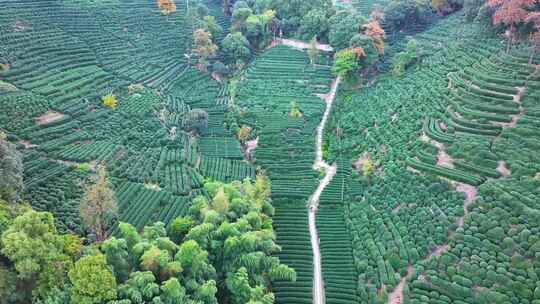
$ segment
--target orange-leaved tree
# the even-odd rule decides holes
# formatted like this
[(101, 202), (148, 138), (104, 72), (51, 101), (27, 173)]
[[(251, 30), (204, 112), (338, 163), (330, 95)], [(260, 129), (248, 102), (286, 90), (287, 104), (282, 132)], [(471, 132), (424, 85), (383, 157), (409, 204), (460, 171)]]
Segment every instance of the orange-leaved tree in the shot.
[(171, 14), (171, 13), (176, 11), (176, 6), (174, 2), (174, 0), (156, 0), (158, 7), (161, 10), (162, 14), (167, 15)]
[(380, 26), (380, 24), (377, 20), (373, 20), (362, 26), (364, 34), (369, 37), (373, 39), (374, 44), (378, 51), (380, 55), (384, 55), (385, 46), (384, 41), (385, 37), (385, 33), (384, 29)]

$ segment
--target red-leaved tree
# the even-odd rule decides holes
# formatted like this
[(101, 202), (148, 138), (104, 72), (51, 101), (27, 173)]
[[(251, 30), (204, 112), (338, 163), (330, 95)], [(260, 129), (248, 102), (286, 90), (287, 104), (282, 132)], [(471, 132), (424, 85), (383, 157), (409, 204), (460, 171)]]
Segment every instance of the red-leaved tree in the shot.
[(514, 39), (517, 33), (517, 26), (521, 23), (526, 22), (530, 15), (534, 13), (528, 10), (532, 5), (539, 2), (539, 0), (488, 0), (488, 5), (495, 9), (492, 19), (494, 25), (503, 24), (508, 27), (507, 33), (508, 41), (507, 51), (509, 51), (510, 46)]
[(534, 45), (531, 51), (530, 59), (529, 60), (529, 64), (533, 64), (533, 59), (538, 50), (538, 45), (540, 42), (540, 12), (530, 12), (528, 16), (525, 21), (528, 22), (533, 22), (535, 31), (531, 33), (530, 38), (529, 38), (533, 44)]

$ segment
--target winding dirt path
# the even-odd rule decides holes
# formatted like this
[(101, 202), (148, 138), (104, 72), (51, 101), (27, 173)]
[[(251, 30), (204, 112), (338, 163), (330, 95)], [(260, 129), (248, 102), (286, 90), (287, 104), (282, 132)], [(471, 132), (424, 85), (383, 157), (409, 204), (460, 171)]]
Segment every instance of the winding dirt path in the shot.
[[(313, 169), (318, 170), (325, 169), (325, 176), (320, 182), (316, 190), (310, 197), (307, 203), (308, 209), (308, 222), (310, 235), (310, 239), (313, 255), (313, 304), (325, 304), (324, 286), (322, 274), (322, 267), (318, 236), (316, 224), (316, 214), (319, 202), (320, 196), (325, 188), (331, 181), (336, 173), (337, 169), (337, 164), (328, 165), (323, 159), (322, 145), (324, 129), (332, 108), (341, 78), (339, 76), (332, 81), (330, 92), (326, 94), (315, 94), (319, 97), (324, 100), (326, 104), (326, 108), (321, 121), (316, 130), (316, 138), (315, 143), (316, 147), (316, 157), (314, 162)], [(278, 38), (273, 41), (268, 48), (271, 48), (278, 45), (285, 45), (301, 49), (310, 49), (310, 43), (298, 40), (290, 39), (284, 39)], [(333, 48), (329, 45), (317, 43), (316, 46), (320, 51), (332, 52)]]
[(330, 93), (323, 95), (318, 95), (326, 102), (326, 108), (321, 121), (316, 131), (316, 158), (313, 166), (314, 170), (325, 169), (325, 177), (320, 181), (319, 185), (308, 201), (308, 220), (313, 257), (314, 270), (313, 277), (313, 304), (325, 304), (324, 287), (322, 274), (321, 259), (319, 245), (319, 239), (316, 226), (316, 214), (319, 203), (320, 196), (325, 188), (331, 181), (336, 173), (337, 169), (337, 164), (328, 165), (323, 159), (322, 148), (322, 142), (324, 130), (327, 121), (334, 101), (341, 78), (337, 77), (332, 83)]

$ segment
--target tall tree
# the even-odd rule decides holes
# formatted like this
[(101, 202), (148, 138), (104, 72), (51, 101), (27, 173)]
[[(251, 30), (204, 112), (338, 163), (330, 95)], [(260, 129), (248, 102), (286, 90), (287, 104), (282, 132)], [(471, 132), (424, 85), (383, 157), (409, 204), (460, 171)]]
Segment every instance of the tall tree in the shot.
[(503, 24), (508, 27), (507, 34), (508, 39), (507, 52), (510, 50), (510, 47), (517, 34), (517, 26), (526, 20), (530, 13), (527, 8), (538, 2), (538, 0), (489, 0), (488, 3), (495, 11), (492, 17), (493, 23), (494, 25)]
[(21, 154), (16, 149), (15, 145), (7, 141), (7, 135), (0, 130), (0, 199), (4, 199), (11, 202), (18, 200), (23, 189), (23, 167)]
[(193, 33), (193, 37), (194, 47), (193, 52), (199, 56), (199, 66), (201, 70), (206, 70), (209, 62), (208, 60), (210, 57), (215, 55), (218, 49), (217, 45), (213, 43), (212, 39), (212, 35), (207, 31), (203, 29), (198, 29)]
[(101, 242), (105, 240), (107, 236), (107, 229), (109, 228), (117, 213), (117, 202), (114, 191), (112, 189), (108, 177), (107, 171), (104, 165), (99, 165), (97, 179), (86, 191), (85, 195), (80, 205), (80, 215), (83, 222), (95, 236), (97, 241)]
[(319, 9), (313, 9), (304, 16), (302, 18), (300, 22), (300, 26), (298, 31), (301, 38), (307, 40), (313, 37), (321, 38), (326, 39), (328, 32), (329, 28), (329, 24), (328, 19), (325, 12)]
[(182, 119), (182, 128), (187, 132), (200, 134), (205, 131), (208, 126), (208, 114), (205, 110), (196, 108), (191, 110), (184, 115)]

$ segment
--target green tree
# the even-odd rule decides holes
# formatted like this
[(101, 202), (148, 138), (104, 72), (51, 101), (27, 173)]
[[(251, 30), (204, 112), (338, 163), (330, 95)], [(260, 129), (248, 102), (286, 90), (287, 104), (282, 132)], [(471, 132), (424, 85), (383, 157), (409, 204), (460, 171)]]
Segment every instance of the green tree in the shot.
[(330, 22), (329, 39), (330, 44), (338, 51), (349, 47), (350, 42), (354, 35), (358, 33), (361, 25), (368, 21), (360, 15), (354, 13), (342, 12), (331, 17), (329, 21)]
[(202, 22), (201, 27), (207, 32), (211, 34), (212, 39), (215, 41), (215, 40), (220, 34), (223, 30), (221, 26), (217, 23), (214, 16), (204, 16)]
[(247, 269), (241, 266), (236, 273), (232, 273), (228, 276), (226, 281), (227, 287), (231, 292), (233, 296), (232, 302), (240, 304), (247, 303), (251, 300), (251, 288), (249, 284), (249, 279)]
[[(0, 299), (13, 303), (29, 301), (31, 295), (34, 302), (49, 298), (59, 289), (66, 290), (67, 272), (74, 259), (78, 257), (82, 248), (82, 241), (78, 236), (57, 234), (54, 224), (54, 219), (50, 213), (34, 211), (28, 208), (0, 202), (0, 232), (2, 236), (0, 243), (0, 248), (3, 256), (0, 260), (0, 271), (6, 276), (0, 275)], [(8, 293), (9, 290), (16, 290), (10, 295), (2, 296), (4, 292)], [(5, 267), (2, 258), (10, 262)]]
[(332, 71), (334, 75), (345, 77), (350, 75), (352, 73), (357, 70), (358, 66), (358, 62), (357, 55), (350, 49), (345, 49), (336, 53), (335, 58), (334, 64), (332, 68)]
[(399, 76), (403, 74), (406, 68), (417, 60), (419, 56), (418, 53), (418, 49), (416, 40), (412, 39), (407, 43), (405, 51), (397, 53), (392, 60), (392, 68), (393, 74)]
[(129, 300), (133, 303), (151, 303), (154, 298), (160, 295), (160, 288), (153, 273), (149, 271), (143, 272), (138, 271), (130, 274), (129, 279), (123, 284), (118, 286), (118, 298), (123, 299)]
[(379, 58), (379, 54), (377, 49), (375, 46), (374, 41), (371, 37), (361, 34), (355, 34), (351, 39), (350, 43), (350, 47), (354, 49), (359, 48), (363, 49), (363, 54), (359, 61), (359, 67), (364, 68), (368, 68), (372, 66), (377, 62)]
[[(185, 287), (181, 286), (179, 280), (176, 278), (172, 278), (162, 283), (160, 287), (161, 291), (161, 295), (159, 296), (159, 300), (164, 304), (178, 304), (189, 303), (186, 294)], [(157, 302), (156, 299), (153, 300)]]
[(188, 240), (181, 244), (175, 258), (176, 261), (180, 262), (183, 268), (183, 274), (192, 278), (199, 280), (205, 277), (209, 274), (212, 275), (215, 271), (212, 266), (208, 262), (208, 252), (202, 249), (196, 241), (192, 240)]
[(227, 35), (222, 42), (222, 50), (225, 56), (226, 62), (230, 64), (241, 65), (245, 64), (251, 57), (251, 51), (249, 41), (245, 38), (241, 32), (235, 32)]
[(17, 274), (9, 268), (0, 263), (0, 304), (18, 303), (19, 301), (23, 301), (25, 300), (22, 296), (17, 290)]
[(12, 225), (2, 234), (2, 248), (1, 252), (14, 263), (19, 278), (24, 279), (32, 279), (44, 270), (45, 265), (53, 262), (62, 252), (63, 246), (62, 240), (58, 235), (54, 224), (54, 220), (52, 214), (47, 212), (38, 212), (31, 210), (19, 216), (14, 220)]
[(385, 23), (394, 32), (398, 32), (398, 31), (427, 23), (432, 12), (431, 5), (431, 1), (427, 0), (395, 0), (386, 5), (384, 11), (384, 17)]
[(241, 30), (244, 25), (244, 23), (253, 13), (252, 9), (249, 7), (245, 1), (236, 1), (236, 2), (233, 9), (232, 18), (232, 26), (233, 30)]
[(300, 22), (300, 27), (298, 30), (298, 34), (300, 38), (304, 40), (308, 40), (313, 37), (325, 39), (327, 37), (329, 29), (329, 22), (325, 12), (318, 8), (310, 10), (305, 16), (303, 16)]
[(101, 248), (105, 255), (107, 260), (108, 265), (112, 267), (114, 273), (117, 281), (122, 282), (127, 279), (132, 268), (129, 257), (128, 247), (127, 243), (125, 239), (119, 239), (112, 237), (102, 243)]
[(184, 216), (182, 217), (178, 217), (171, 222), (170, 227), (170, 235), (172, 239), (178, 243), (179, 243), (183, 240), (185, 236), (189, 231), (195, 224), (195, 221), (189, 216)]
[(87, 188), (85, 195), (80, 204), (80, 215), (83, 222), (95, 236), (96, 240), (100, 242), (104, 241), (107, 236), (107, 230), (111, 225), (117, 213), (117, 203), (115, 194), (109, 182), (107, 172), (104, 165), (98, 165), (98, 176), (94, 183)]
[(23, 171), (22, 156), (16, 149), (15, 145), (7, 141), (7, 135), (0, 130), (0, 198), (10, 202), (18, 200), (19, 196), (23, 189)]
[(183, 129), (187, 132), (192, 132), (200, 134), (206, 130), (208, 126), (208, 114), (204, 109), (192, 109), (184, 115), (182, 121), (182, 125)]
[(105, 256), (101, 254), (86, 256), (78, 260), (69, 272), (69, 278), (73, 286), (72, 290), (71, 299), (72, 303), (88, 304), (101, 303), (110, 300), (116, 299), (117, 295), (117, 287), (114, 275), (107, 265)]

